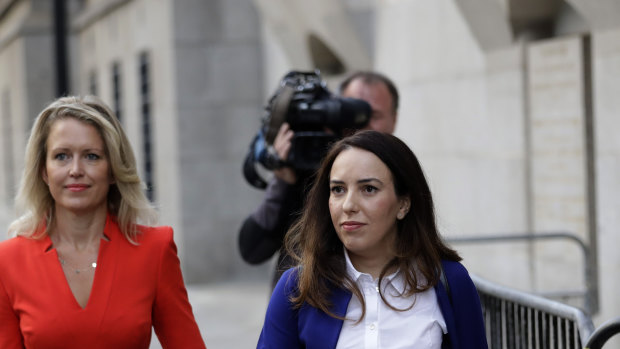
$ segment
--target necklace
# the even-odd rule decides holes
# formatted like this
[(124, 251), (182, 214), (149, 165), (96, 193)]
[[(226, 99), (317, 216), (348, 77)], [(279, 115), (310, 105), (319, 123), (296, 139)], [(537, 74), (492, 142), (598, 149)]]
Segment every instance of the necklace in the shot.
[(93, 270), (97, 267), (97, 263), (95, 262), (90, 263), (89, 267), (83, 268), (77, 268), (67, 263), (68, 262), (59, 256), (58, 258), (60, 262), (63, 267), (67, 267), (73, 270), (76, 274), (80, 274), (82, 272), (86, 272), (92, 270)]

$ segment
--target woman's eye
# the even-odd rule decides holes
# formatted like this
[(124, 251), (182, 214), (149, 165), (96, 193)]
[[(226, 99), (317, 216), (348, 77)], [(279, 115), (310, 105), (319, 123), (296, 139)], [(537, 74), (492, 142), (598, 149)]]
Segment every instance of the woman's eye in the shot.
[(332, 188), (330, 189), (333, 194), (339, 194), (343, 192), (344, 190), (344, 188), (340, 186), (332, 186), (334, 187), (330, 187)]
[(68, 157), (66, 153), (59, 153), (55, 155), (54, 154), (54, 159), (62, 161), (62, 160), (66, 160)]
[(100, 159), (100, 156), (96, 154), (92, 153), (90, 153), (86, 155), (86, 158), (89, 160), (96, 160)]
[(364, 192), (369, 193), (373, 193), (377, 191), (378, 189), (376, 187), (369, 185), (368, 185), (363, 188), (363, 190)]

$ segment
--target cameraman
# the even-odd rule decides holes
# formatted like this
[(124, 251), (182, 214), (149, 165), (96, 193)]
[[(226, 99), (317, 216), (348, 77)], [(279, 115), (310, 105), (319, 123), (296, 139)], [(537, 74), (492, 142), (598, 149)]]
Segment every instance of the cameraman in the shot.
[[(271, 258), (275, 252), (279, 252), (272, 287), (278, 281), (282, 273), (293, 265), (293, 261), (283, 249), (283, 239), (288, 229), (297, 218), (302, 207), (305, 194), (304, 188), (311, 174), (306, 173), (297, 173), (293, 168), (283, 167), (273, 171), (274, 176), (266, 188), (265, 198), (256, 211), (246, 218), (239, 233), (239, 245), (241, 254), (244, 260), (251, 264), (260, 264)], [(364, 71), (354, 73), (345, 79), (339, 86), (339, 92), (342, 97), (347, 97), (361, 99), (369, 103), (372, 109), (372, 115), (369, 122), (365, 128), (392, 134), (395, 128), (399, 98), (397, 89), (391, 80), (380, 73)], [(274, 140), (273, 145), (280, 159), (286, 159), (291, 148), (291, 140), (295, 134), (285, 122), (280, 128)]]

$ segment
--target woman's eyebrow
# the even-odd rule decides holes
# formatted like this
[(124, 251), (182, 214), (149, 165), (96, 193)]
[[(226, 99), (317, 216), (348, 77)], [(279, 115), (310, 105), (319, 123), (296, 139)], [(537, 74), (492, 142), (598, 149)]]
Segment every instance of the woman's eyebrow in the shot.
[[(362, 184), (372, 182), (377, 182), (381, 184), (383, 184), (383, 182), (377, 178), (372, 177), (370, 178), (364, 178), (356, 181), (356, 183)], [(344, 181), (336, 179), (332, 179), (334, 180), (330, 180), (330, 183), (337, 184), (344, 184)]]
[(365, 183), (374, 182), (378, 182), (379, 184), (383, 184), (383, 183), (380, 179), (372, 177), (370, 178), (366, 178), (358, 180), (357, 183), (363, 184)]

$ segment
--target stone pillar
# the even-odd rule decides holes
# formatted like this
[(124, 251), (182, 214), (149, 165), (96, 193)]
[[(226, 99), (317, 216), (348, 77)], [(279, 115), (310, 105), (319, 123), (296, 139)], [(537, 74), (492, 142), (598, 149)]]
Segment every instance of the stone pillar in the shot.
[[(599, 209), (596, 213), (596, 222), (598, 233), (600, 289), (601, 307), (595, 325), (620, 314), (620, 298), (618, 294), (620, 287), (620, 254), (618, 250), (620, 243), (620, 170), (620, 138), (617, 133), (620, 128), (620, 67), (620, 29), (593, 34), (593, 71), (594, 89), (597, 93), (595, 102), (596, 120), (594, 132), (595, 163), (596, 173), (596, 204)], [(615, 346), (611, 343), (605, 347), (616, 348), (620, 347), (620, 338), (615, 338)]]
[(243, 262), (238, 252), (237, 242), (238, 232), (244, 218), (258, 206), (262, 192), (252, 188), (242, 177), (242, 163), (250, 142), (258, 130), (263, 103), (261, 87), (262, 71), (258, 16), (252, 3), (248, 1), (176, 1), (174, 8), (174, 81), (178, 135), (179, 163), (180, 217), (184, 234), (184, 276), (188, 282), (207, 282), (229, 278), (233, 275), (240, 275), (268, 280), (267, 270), (258, 271)]
[[(589, 209), (591, 203), (590, 170), (591, 151), (587, 143), (591, 137), (588, 133), (588, 124), (592, 117), (588, 111), (589, 86), (587, 82), (588, 62), (584, 53), (588, 50), (587, 40), (579, 36), (537, 42), (529, 45), (527, 53), (527, 90), (529, 97), (528, 114), (530, 148), (531, 214), (534, 232), (563, 231), (573, 233), (588, 243), (591, 239), (592, 230)], [(536, 243), (534, 251), (535, 264), (534, 269), (535, 290), (544, 292), (582, 289), (585, 284), (582, 265), (586, 262), (575, 243), (553, 242), (549, 243)], [(574, 270), (573, 277), (566, 278), (566, 271)]]

